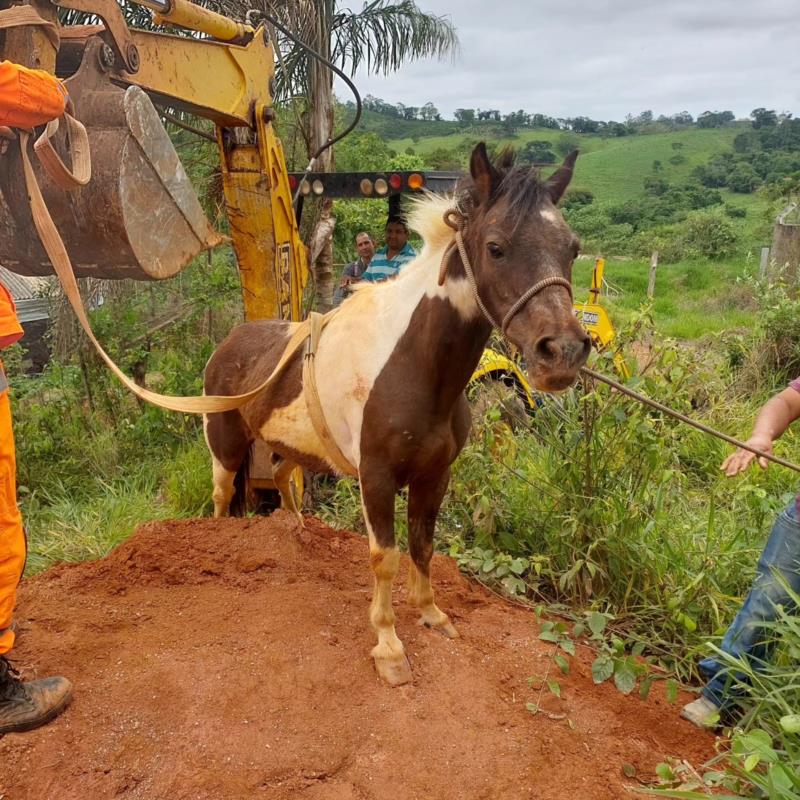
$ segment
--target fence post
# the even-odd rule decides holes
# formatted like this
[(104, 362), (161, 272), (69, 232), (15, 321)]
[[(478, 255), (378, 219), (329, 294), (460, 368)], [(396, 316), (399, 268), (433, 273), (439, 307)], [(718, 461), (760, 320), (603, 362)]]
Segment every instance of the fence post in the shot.
[(656, 275), (658, 263), (658, 251), (653, 251), (650, 262), (649, 277), (647, 293), (648, 299), (653, 299), (655, 288)]
[(759, 279), (765, 279), (769, 260), (770, 249), (767, 245), (761, 248), (759, 272)]

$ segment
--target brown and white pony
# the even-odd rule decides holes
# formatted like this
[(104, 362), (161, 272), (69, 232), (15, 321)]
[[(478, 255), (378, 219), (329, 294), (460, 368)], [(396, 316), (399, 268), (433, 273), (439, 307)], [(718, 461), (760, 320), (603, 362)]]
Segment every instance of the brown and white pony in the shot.
[[(471, 180), (461, 193), (463, 245), (469, 268), (453, 243), (456, 231), (442, 219), (454, 200), (429, 197), (416, 204), (409, 223), (425, 238), (423, 252), (392, 281), (361, 287), (344, 303), (322, 333), (316, 356), (316, 380), (327, 427), (359, 479), (375, 584), (369, 615), (379, 641), (372, 651), (378, 673), (393, 686), (411, 680), (411, 670), (395, 630), (391, 594), (400, 559), (394, 533), (395, 493), (408, 485), (408, 533), (410, 557), (409, 598), (420, 609), (421, 623), (454, 638), (458, 635), (447, 615), (436, 606), (429, 576), (435, 523), (449, 479), (451, 465), (466, 441), (471, 418), (464, 392), (492, 329), (487, 316), (503, 321), (507, 337), (523, 352), (532, 384), (543, 392), (564, 389), (572, 383), (590, 351), (590, 340), (573, 315), (569, 282), (579, 243), (555, 206), (571, 179), (576, 152), (544, 183), (529, 169), (506, 163), (492, 165), (481, 142), (471, 155)], [(277, 456), (276, 479), (284, 504), (297, 511), (288, 478), (296, 464), (313, 471), (335, 471), (308, 417), (302, 383), (302, 352), (298, 352), (276, 386), (238, 410), (205, 415), (206, 439), (212, 455), (215, 517), (228, 513), (236, 478), (256, 437), (262, 438)], [(232, 395), (254, 388), (272, 372), (296, 323), (267, 320), (240, 325), (230, 333), (209, 361), (204, 378), (206, 394)]]

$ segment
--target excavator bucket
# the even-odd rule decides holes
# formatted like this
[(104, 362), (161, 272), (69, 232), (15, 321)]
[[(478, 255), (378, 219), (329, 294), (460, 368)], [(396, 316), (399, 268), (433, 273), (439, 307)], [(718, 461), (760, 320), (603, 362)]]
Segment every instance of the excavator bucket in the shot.
[[(85, 40), (79, 67), (65, 83), (75, 108), (74, 116), (87, 127), (93, 176), (86, 186), (67, 192), (57, 187), (31, 154), (46, 204), (63, 239), (77, 276), (115, 279), (160, 280), (176, 275), (199, 253), (223, 241), (207, 219), (187, 175), (148, 95), (135, 85), (124, 89), (112, 83), (103, 67), (103, 43), (96, 35)], [(18, 142), (11, 142), (0, 157), (0, 264), (21, 275), (49, 275), (54, 272), (35, 230), (27, 198)], [(69, 163), (69, 150), (65, 132), (59, 130), (55, 145), (65, 163)]]

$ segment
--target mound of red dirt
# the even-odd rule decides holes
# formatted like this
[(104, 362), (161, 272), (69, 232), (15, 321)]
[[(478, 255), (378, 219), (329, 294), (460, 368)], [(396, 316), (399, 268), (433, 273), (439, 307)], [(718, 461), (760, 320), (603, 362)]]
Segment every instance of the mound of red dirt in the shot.
[(112, 798), (217, 800), (302, 798), (307, 800), (468, 799), (602, 800), (629, 796), (624, 787), (651, 779), (655, 764), (670, 754), (698, 763), (712, 755), (713, 737), (697, 733), (657, 692), (646, 703), (591, 681), (589, 649), (581, 647), (568, 676), (560, 676), (562, 699), (546, 694), (551, 717), (525, 710), (538, 694), (527, 678), (545, 675), (553, 646), (539, 640), (535, 615), (499, 599), (461, 576), (452, 560), (436, 556), (433, 572), (438, 602), (458, 627), (462, 638), (453, 641), (416, 625), (416, 611), (405, 603), (400, 579), (395, 594), (398, 632), (405, 643), (414, 673), (414, 683), (392, 690), (376, 678), (369, 653), (374, 641), (366, 614), (372, 585), (365, 539), (309, 519), (302, 533), (289, 514), (278, 512), (270, 518), (158, 522), (147, 525), (107, 557), (95, 562), (59, 566), (23, 584), (19, 604), (20, 640), (13, 657), (29, 676), (61, 673), (75, 682), (75, 701), (63, 716), (42, 730), (0, 738), (0, 796), (7, 800), (102, 800)]

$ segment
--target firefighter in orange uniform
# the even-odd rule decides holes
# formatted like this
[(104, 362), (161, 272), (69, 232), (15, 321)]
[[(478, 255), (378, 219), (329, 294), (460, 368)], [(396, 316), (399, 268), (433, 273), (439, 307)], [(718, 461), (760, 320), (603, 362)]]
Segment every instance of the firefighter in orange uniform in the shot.
[[(12, 621), (17, 586), (22, 576), (26, 557), (26, 539), (16, 498), (15, 457), (8, 384), (0, 361), (0, 734), (30, 730), (48, 722), (64, 710), (71, 700), (72, 688), (68, 679), (55, 677), (23, 682), (6, 657), (15, 642), (15, 630)], [(67, 99), (66, 91), (58, 80), (47, 72), (28, 69), (3, 60), (0, 64), (0, 137), (16, 138), (12, 128), (33, 128), (63, 114)], [(0, 283), (0, 350), (17, 341), (23, 334), (10, 293)]]

